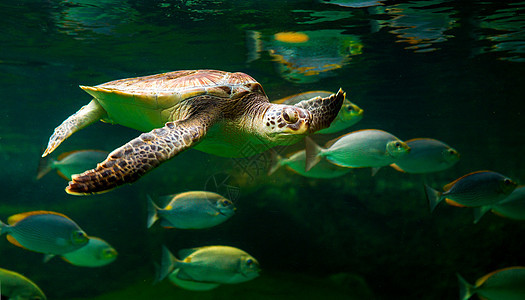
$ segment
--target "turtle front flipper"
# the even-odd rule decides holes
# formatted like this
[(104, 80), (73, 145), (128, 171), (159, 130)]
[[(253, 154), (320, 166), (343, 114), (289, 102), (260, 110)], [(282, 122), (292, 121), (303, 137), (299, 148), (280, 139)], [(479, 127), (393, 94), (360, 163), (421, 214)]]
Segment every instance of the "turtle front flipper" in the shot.
[(328, 128), (336, 117), (340, 110), (343, 102), (347, 94), (341, 89), (336, 93), (324, 98), (319, 97), (319, 96), (308, 100), (304, 100), (294, 105), (307, 110), (312, 114), (312, 121), (308, 130), (312, 133), (325, 128)]
[(106, 192), (121, 185), (134, 182), (146, 173), (169, 159), (195, 145), (205, 134), (214, 121), (213, 116), (201, 114), (186, 120), (166, 123), (164, 127), (155, 129), (150, 132), (143, 134), (110, 153), (106, 159), (95, 168), (78, 175), (73, 175), (65, 192), (76, 195), (86, 195)]
[(103, 107), (94, 99), (89, 104), (84, 106), (74, 114), (69, 117), (58, 126), (55, 128), (54, 132), (50, 138), (46, 149), (42, 155), (43, 158), (52, 152), (65, 140), (71, 135), (79, 130), (92, 124), (108, 115), (107, 114)]

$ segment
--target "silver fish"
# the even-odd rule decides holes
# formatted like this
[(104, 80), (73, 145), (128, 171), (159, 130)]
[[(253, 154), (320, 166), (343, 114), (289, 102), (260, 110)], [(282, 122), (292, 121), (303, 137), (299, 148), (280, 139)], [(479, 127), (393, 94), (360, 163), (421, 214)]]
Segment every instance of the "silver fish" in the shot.
[(8, 297), (9, 299), (24, 300), (46, 300), (46, 297), (40, 288), (33, 282), (29, 279), (22, 275), (16, 272), (0, 268), (0, 289), (1, 295)]
[(62, 255), (63, 259), (71, 264), (76, 266), (87, 267), (97, 267), (104, 266), (112, 262), (116, 259), (118, 254), (116, 250), (108, 243), (100, 238), (94, 237), (89, 237), (89, 242), (83, 247), (71, 252)]
[(59, 176), (67, 180), (71, 180), (71, 176), (74, 174), (78, 174), (90, 169), (96, 167), (97, 163), (104, 160), (110, 152), (96, 150), (77, 150), (60, 154), (56, 159), (46, 157), (41, 159), (38, 169), (37, 176), (37, 180), (41, 178), (52, 170), (56, 170)]
[(33, 251), (48, 254), (47, 260), (54, 255), (61, 255), (78, 249), (84, 246), (88, 243), (88, 238), (86, 234), (76, 223), (66, 216), (59, 213), (47, 211), (32, 211), (14, 215), (8, 218), (8, 225), (0, 221), (0, 234), (7, 234), (8, 241), (17, 246)]
[(389, 165), (407, 154), (410, 150), (406, 143), (389, 133), (381, 130), (371, 129), (366, 129), (349, 133), (333, 140), (326, 145), (327, 149), (319, 146), (309, 138), (305, 138), (306, 144), (306, 170), (308, 171), (314, 166), (323, 158), (339, 166), (356, 168), (367, 167), (376, 168)]
[(495, 204), (505, 199), (516, 188), (517, 184), (509, 178), (501, 174), (491, 171), (477, 171), (465, 175), (444, 186), (443, 188), (444, 192), (437, 191), (425, 184), (425, 191), (431, 212), (443, 199), (449, 199), (464, 206), (471, 207), (475, 207)]
[(460, 155), (455, 149), (440, 141), (429, 138), (419, 138), (406, 141), (406, 144), (411, 148), (410, 153), (397, 160), (391, 166), (395, 169), (402, 172), (419, 174), (420, 173), (428, 173), (441, 171), (450, 168), (459, 161)]
[(168, 196), (172, 200), (163, 208), (158, 207), (148, 195), (148, 219), (147, 226), (150, 227), (159, 219), (162, 226), (183, 229), (199, 229), (213, 227), (229, 219), (234, 214), (235, 208), (231, 201), (216, 193), (204, 191), (192, 191)]
[(259, 264), (256, 259), (244, 251), (230, 246), (207, 246), (203, 247), (183, 250), (179, 252), (180, 259), (178, 259), (164, 246), (161, 264), (158, 276), (158, 280), (162, 280), (170, 273), (179, 268), (180, 270), (177, 276), (178, 279), (207, 283), (231, 284), (240, 283), (251, 280), (257, 277), (260, 271)]

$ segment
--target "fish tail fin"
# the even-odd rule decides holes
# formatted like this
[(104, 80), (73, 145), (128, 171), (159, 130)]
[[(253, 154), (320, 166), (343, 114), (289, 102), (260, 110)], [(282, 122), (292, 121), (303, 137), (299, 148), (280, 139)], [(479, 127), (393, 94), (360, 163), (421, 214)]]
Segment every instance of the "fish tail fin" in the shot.
[(165, 278), (174, 270), (176, 266), (179, 261), (168, 249), (165, 245), (162, 248), (162, 255), (160, 267), (158, 268), (158, 272), (156, 277), (155, 282), (159, 282), (163, 280)]
[(1, 235), (7, 232), (7, 228), (11, 227), (9, 225), (4, 223), (5, 222), (0, 221), (0, 235)]
[(150, 228), (159, 218), (157, 213), (159, 208), (153, 201), (151, 197), (148, 194), (147, 197), (148, 201), (147, 206), (147, 228)]
[(271, 175), (281, 167), (283, 158), (276, 152), (272, 150), (271, 151), (271, 166), (268, 172), (268, 175)]
[(482, 207), (478, 207), (474, 208), (474, 224), (477, 224), (482, 217), (490, 210), (491, 210), (491, 206), (480, 206)]
[(431, 213), (439, 203), (441, 201), (441, 197), (442, 193), (425, 184), (425, 191), (426, 197), (429, 203), (430, 211)]
[(318, 145), (310, 138), (309, 137), (305, 137), (305, 142), (306, 146), (305, 151), (306, 158), (305, 171), (308, 171), (307, 172), (313, 167), (321, 160), (321, 156), (320, 155), (323, 149)]
[(38, 165), (36, 179), (38, 180), (40, 179), (52, 170), (53, 168), (54, 159), (53, 159), (48, 156), (44, 157), (41, 157)]
[(459, 299), (462, 300), (466, 300), (470, 299), (475, 292), (474, 290), (474, 286), (469, 283), (458, 273), (457, 274), (456, 273), (458, 280), (459, 288)]

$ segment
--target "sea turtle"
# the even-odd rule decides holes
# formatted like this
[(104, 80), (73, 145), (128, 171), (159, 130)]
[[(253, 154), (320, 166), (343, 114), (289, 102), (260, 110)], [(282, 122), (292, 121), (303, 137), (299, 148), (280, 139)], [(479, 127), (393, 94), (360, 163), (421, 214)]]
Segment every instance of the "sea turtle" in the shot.
[(271, 104), (261, 85), (247, 74), (212, 70), (183, 70), (147, 76), (117, 80), (94, 86), (79, 86), (94, 98), (91, 102), (69, 117), (55, 129), (42, 156), (49, 154), (73, 133), (99, 120), (111, 123), (116, 123), (146, 132), (112, 152), (95, 169), (73, 176), (66, 191), (71, 194), (91, 194), (104, 192), (126, 183), (134, 182), (147, 172), (185, 150), (193, 147), (204, 152), (227, 157), (240, 157), (254, 155), (277, 145), (289, 145), (297, 142), (307, 135), (329, 126), (338, 113), (346, 95), (342, 90), (325, 98), (317, 97), (293, 105)]

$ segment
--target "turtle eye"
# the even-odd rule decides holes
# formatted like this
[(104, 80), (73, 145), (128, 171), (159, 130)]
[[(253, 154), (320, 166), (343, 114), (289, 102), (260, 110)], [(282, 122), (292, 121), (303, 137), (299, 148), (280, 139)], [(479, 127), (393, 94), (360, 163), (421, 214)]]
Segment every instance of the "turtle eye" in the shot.
[(292, 109), (288, 108), (284, 110), (283, 111), (282, 116), (285, 121), (289, 124), (293, 124), (297, 122), (298, 120), (298, 115), (296, 111)]

